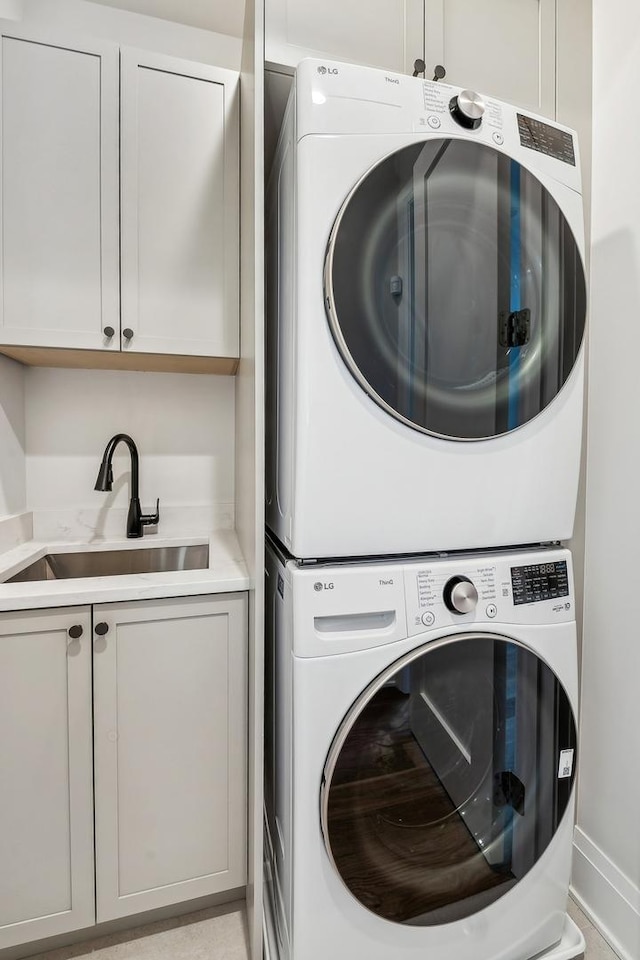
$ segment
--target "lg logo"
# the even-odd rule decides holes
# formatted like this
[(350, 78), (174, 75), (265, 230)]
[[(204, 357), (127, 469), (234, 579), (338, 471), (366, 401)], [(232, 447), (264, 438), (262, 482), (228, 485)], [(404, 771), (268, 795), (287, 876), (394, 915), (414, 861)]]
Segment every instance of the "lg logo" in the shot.
[(317, 68), (317, 72), (322, 75), (327, 75), (325, 74), (333, 75), (337, 75), (339, 71), (337, 68), (328, 68), (324, 66), (320, 66)]
[(324, 590), (334, 590), (334, 582), (314, 582), (314, 589), (316, 592), (320, 592)]

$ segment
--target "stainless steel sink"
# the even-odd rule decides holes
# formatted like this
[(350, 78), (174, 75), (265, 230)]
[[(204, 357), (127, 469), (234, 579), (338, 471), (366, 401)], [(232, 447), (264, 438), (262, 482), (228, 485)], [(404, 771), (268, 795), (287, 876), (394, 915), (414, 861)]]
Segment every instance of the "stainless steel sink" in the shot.
[(209, 563), (209, 548), (207, 544), (200, 545), (146, 548), (119, 550), (48, 554), (34, 562), (5, 582), (11, 583), (63, 579), (97, 577), (172, 571), (206, 569)]

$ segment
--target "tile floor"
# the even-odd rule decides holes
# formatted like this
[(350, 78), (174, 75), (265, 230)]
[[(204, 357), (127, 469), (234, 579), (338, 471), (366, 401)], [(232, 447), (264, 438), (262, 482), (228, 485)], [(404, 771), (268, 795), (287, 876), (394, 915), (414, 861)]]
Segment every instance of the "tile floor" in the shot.
[(131, 930), (37, 955), (32, 960), (117, 960), (248, 960), (247, 933), (243, 900), (231, 903), (190, 914), (170, 920), (157, 922)]
[(600, 934), (577, 905), (570, 898), (568, 913), (582, 931), (584, 935), (586, 942), (585, 960), (618, 960), (618, 956)]
[[(32, 960), (248, 960), (247, 938), (243, 902), (235, 902), (195, 913), (171, 920), (158, 922), (132, 930), (38, 955)], [(569, 913), (584, 933), (587, 945), (585, 960), (617, 960), (617, 956), (578, 907), (570, 900)]]

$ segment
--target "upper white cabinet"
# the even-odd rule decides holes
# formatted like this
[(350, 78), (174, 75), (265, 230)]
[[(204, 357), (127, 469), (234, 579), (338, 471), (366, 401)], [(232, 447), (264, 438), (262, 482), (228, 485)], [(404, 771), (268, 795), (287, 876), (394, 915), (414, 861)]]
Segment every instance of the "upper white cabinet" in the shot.
[(447, 70), (446, 81), (458, 86), (474, 89), (548, 116), (555, 117), (556, 63), (556, 0), (425, 0), (426, 40), (426, 59), (428, 70), (440, 62)]
[(230, 93), (235, 75), (228, 71), (141, 51), (121, 50), (121, 153), (122, 349), (140, 352), (220, 356), (238, 356), (238, 150), (233, 98)]
[(74, 348), (117, 348), (118, 344), (104, 339), (103, 328), (119, 328), (118, 255), (118, 49), (105, 44), (54, 44), (34, 34), (24, 35), (14, 28), (0, 35), (2, 140), (0, 158), (1, 177), (0, 338), (3, 343)]
[(91, 616), (89, 607), (0, 615), (0, 949), (91, 925), (95, 919), (93, 884), (93, 806), (91, 680)]
[(415, 60), (420, 57), (426, 61), (426, 78), (431, 80), (436, 65), (445, 65), (447, 82), (480, 91), (550, 116), (555, 115), (556, 58), (556, 0), (376, 0), (372, 3), (358, 0), (346, 5), (339, 0), (266, 0), (265, 18), (265, 47), (268, 66), (290, 70), (302, 59), (309, 56), (347, 60), (403, 73), (412, 73)]
[(265, 57), (268, 64), (294, 68), (304, 57), (317, 57), (352, 61), (403, 73), (412, 72), (414, 61), (424, 56), (424, 0), (352, 0), (348, 3), (338, 0), (265, 0)]
[[(0, 343), (5, 353), (33, 363), (34, 347), (100, 351), (103, 360), (85, 365), (136, 366), (133, 354), (231, 358), (238, 357), (238, 75), (232, 71), (147, 52), (64, 38), (53, 40), (5, 23), (0, 33), (2, 69), (1, 215), (2, 219)], [(74, 365), (83, 365), (76, 353)]]

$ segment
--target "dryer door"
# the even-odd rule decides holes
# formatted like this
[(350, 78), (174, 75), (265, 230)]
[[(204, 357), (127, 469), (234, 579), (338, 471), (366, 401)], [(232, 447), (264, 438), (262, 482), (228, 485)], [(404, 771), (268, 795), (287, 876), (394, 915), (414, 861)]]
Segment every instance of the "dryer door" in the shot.
[(466, 140), (434, 139), (409, 145), (388, 156), (365, 175), (343, 205), (332, 230), (325, 263), (325, 303), (334, 340), (353, 377), (383, 410), (416, 430), (455, 440), (485, 439), (507, 433), (530, 421), (557, 396), (574, 367), (583, 336), (586, 310), (585, 276), (578, 245), (559, 206), (539, 180), (520, 164), (486, 145)]
[(530, 650), (510, 638), (481, 634), (465, 634), (427, 644), (394, 664), (365, 690), (342, 721), (327, 758), (321, 791), (321, 821), (326, 850), (344, 885), (362, 905), (388, 921), (423, 926), (454, 922), (479, 911), (502, 896), (525, 876), (547, 849), (569, 804), (575, 773), (576, 725), (567, 694), (550, 667)]

